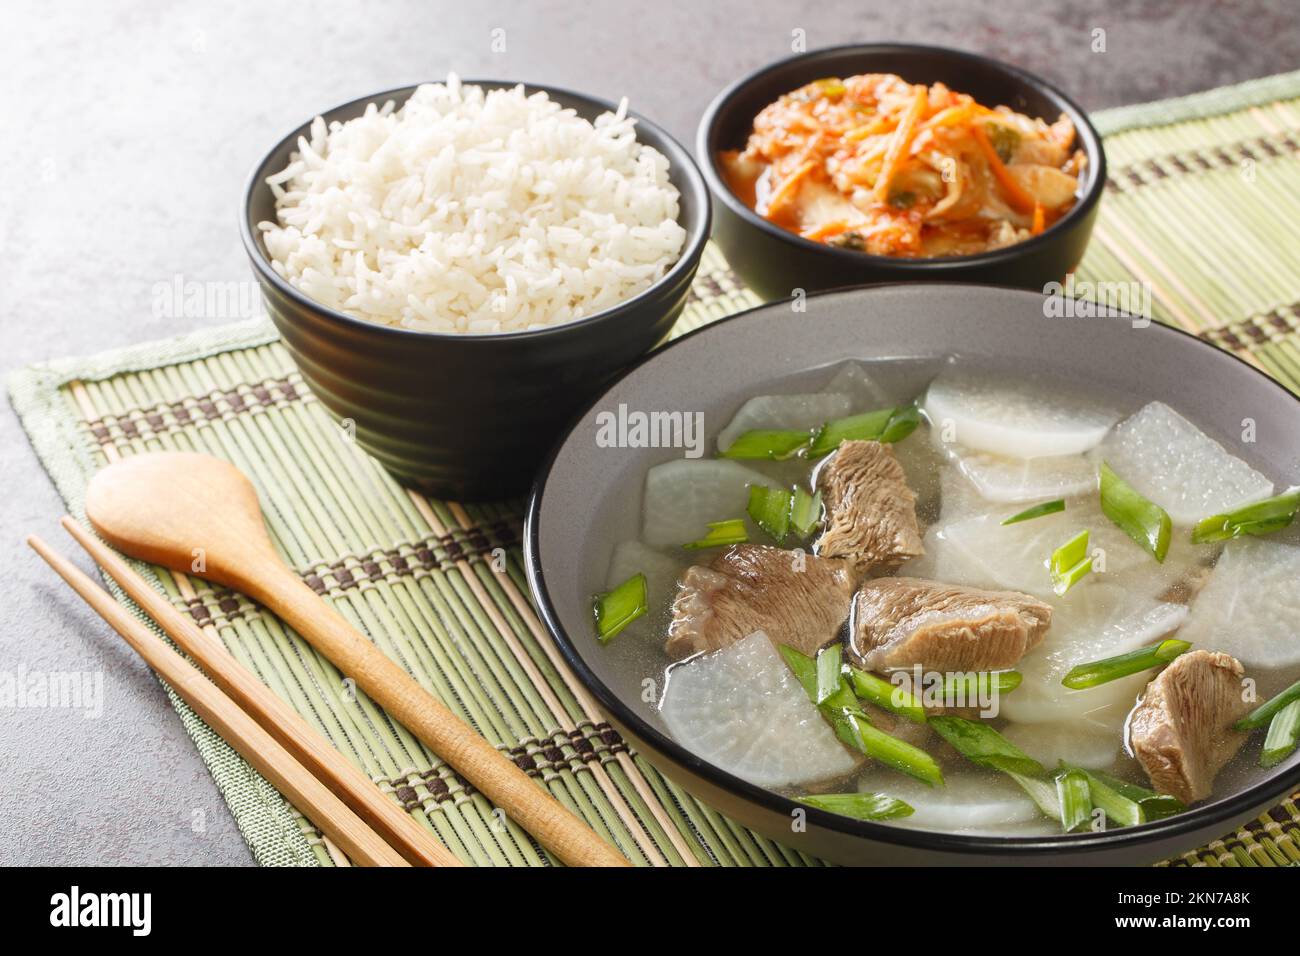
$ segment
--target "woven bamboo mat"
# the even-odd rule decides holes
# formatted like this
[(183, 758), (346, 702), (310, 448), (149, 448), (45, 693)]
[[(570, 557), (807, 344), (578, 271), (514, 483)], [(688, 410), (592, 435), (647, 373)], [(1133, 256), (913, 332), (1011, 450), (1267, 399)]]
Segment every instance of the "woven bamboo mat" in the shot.
[[(622, 742), (559, 661), (528, 600), (519, 547), (522, 501), (473, 506), (434, 500), (403, 490), (337, 428), (307, 389), (266, 320), (255, 320), (191, 336), (22, 370), (10, 380), (11, 398), (38, 453), (74, 515), (81, 517), (84, 485), (97, 468), (120, 456), (160, 449), (204, 451), (234, 461), (258, 485), (273, 538), (307, 582), (444, 701), (511, 756), (546, 789), (639, 864), (818, 866), (817, 862), (750, 832), (678, 790)], [(1079, 279), (1148, 282), (1155, 319), (1182, 326), (1242, 356), (1300, 393), (1300, 77), (1299, 72), (1191, 97), (1099, 114), (1112, 173), (1100, 219)], [(485, 865), (548, 865), (555, 861), (341, 676), (305, 642), (237, 594), (157, 568), (138, 567), (181, 608), (187, 611), (467, 863)], [(282, 865), (336, 865), (347, 861), (173, 694), (171, 698), (259, 863)], [(1300, 863), (1300, 793), (1236, 832), (1170, 862), (1174, 865), (1283, 865)], [(711, 247), (676, 334), (757, 303)]]

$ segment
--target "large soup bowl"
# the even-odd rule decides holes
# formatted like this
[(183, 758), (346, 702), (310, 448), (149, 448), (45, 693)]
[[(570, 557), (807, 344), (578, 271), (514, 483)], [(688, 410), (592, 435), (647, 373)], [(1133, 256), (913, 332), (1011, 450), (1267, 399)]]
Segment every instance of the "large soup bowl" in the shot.
[[(918, 394), (945, 358), (965, 356), (1014, 376), (1033, 370), (1133, 407), (1152, 398), (1166, 401), (1224, 444), (1236, 443), (1244, 417), (1253, 419), (1258, 433), (1252, 463), (1281, 486), (1295, 483), (1300, 460), (1300, 405), (1296, 397), (1246, 363), (1181, 331), (1128, 317), (1060, 318), (1039, 293), (972, 285), (911, 284), (844, 290), (808, 297), (805, 313), (792, 310), (792, 303), (774, 303), (700, 329), (656, 353), (610, 387), (574, 425), (537, 481), (528, 511), (525, 550), (530, 585), (546, 626), (569, 665), (615, 725), (661, 772), (716, 809), (781, 843), (843, 864), (1125, 864), (1148, 863), (1196, 848), (1262, 812), (1300, 784), (1298, 756), (1178, 815), (1140, 826), (1057, 836), (984, 836), (923, 831), (833, 815), (752, 785), (693, 755), (669, 737), (653, 705), (642, 700), (640, 678), (611, 665), (610, 651), (595, 640), (591, 594), (602, 589), (616, 543), (639, 536), (643, 479), (649, 467), (682, 455), (682, 449), (610, 447), (597, 439), (600, 412), (618, 410), (703, 412), (709, 443), (745, 399), (767, 391), (796, 392), (820, 389), (832, 365), (847, 360), (887, 360)], [(804, 828), (791, 827), (797, 809), (806, 814)]]

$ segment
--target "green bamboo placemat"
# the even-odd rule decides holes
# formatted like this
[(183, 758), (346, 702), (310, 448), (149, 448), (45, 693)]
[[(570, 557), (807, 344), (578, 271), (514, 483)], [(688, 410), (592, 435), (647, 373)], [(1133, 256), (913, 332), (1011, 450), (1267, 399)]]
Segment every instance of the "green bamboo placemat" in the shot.
[[(666, 781), (609, 727), (557, 657), (529, 602), (521, 564), (519, 500), (474, 506), (434, 500), (403, 490), (340, 431), (310, 394), (266, 320), (254, 320), (185, 337), (21, 370), (10, 379), (11, 398), (42, 461), (74, 515), (83, 518), (83, 490), (93, 471), (118, 456), (159, 449), (204, 451), (232, 460), (254, 480), (277, 544), (310, 585), (560, 800), (639, 864), (818, 866), (807, 857), (742, 828)], [(1244, 357), (1300, 393), (1300, 248), (1293, 225), (1300, 220), (1300, 72), (1167, 102), (1120, 109), (1098, 115), (1112, 169), (1101, 216), (1078, 279), (1150, 283), (1154, 318), (1188, 329)], [(150, 580), (211, 633), (469, 864), (549, 865), (548, 855), (347, 681), (309, 645), (236, 593), (140, 564)], [(335, 865), (347, 861), (172, 693), (172, 703), (209, 767), (257, 861), (277, 865)], [(1300, 863), (1300, 793), (1236, 832), (1170, 862), (1174, 865), (1283, 865)], [(676, 334), (758, 303), (710, 247)], [(140, 613), (114, 585), (118, 599)]]

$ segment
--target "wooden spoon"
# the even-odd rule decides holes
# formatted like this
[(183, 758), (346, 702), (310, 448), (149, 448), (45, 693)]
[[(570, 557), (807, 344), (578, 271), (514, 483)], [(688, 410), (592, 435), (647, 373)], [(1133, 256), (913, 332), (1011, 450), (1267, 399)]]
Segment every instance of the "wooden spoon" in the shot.
[(264, 526), (256, 491), (247, 478), (230, 463), (204, 454), (160, 452), (138, 454), (109, 465), (95, 475), (86, 490), (85, 511), (103, 539), (130, 556), (239, 590), (275, 613), (475, 787), (566, 864), (587, 866), (628, 866), (626, 859), (544, 791), (500, 751), (457, 717), (331, 608), (278, 556)]

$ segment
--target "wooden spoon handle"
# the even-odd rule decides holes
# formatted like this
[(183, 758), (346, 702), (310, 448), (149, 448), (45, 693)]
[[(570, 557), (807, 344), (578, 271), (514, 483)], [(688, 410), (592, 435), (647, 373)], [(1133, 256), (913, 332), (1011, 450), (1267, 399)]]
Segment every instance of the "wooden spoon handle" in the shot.
[(459, 772), (471, 784), (566, 864), (581, 866), (628, 866), (628, 861), (581, 820), (554, 800), (501, 752), (421, 687), (408, 673), (381, 652), (279, 560), (263, 562), (254, 573), (246, 573), (248, 593), (292, 627), (383, 708)]

